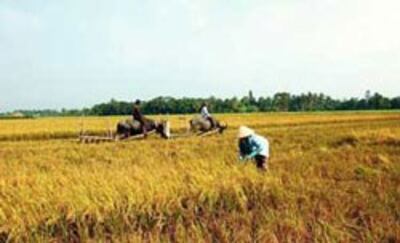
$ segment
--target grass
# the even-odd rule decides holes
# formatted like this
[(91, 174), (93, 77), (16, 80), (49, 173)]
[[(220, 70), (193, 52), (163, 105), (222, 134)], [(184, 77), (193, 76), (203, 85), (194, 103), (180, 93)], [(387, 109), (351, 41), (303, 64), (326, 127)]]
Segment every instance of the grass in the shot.
[[(400, 113), (361, 113), (220, 115), (231, 127), (225, 135), (208, 138), (189, 138), (166, 141), (154, 137), (141, 141), (87, 145), (77, 144), (73, 139), (81, 118), (59, 118), (22, 121), (0, 121), (0, 237), (0, 241), (113, 241), (238, 242), (386, 242), (400, 241)], [(258, 172), (253, 164), (242, 164), (237, 160), (236, 129), (241, 124), (247, 124), (269, 138), (271, 146), (270, 172), (263, 174)], [(85, 118), (84, 124), (92, 133), (105, 133), (109, 123), (113, 123), (121, 118)], [(188, 116), (172, 116), (171, 120), (174, 131), (185, 131)]]

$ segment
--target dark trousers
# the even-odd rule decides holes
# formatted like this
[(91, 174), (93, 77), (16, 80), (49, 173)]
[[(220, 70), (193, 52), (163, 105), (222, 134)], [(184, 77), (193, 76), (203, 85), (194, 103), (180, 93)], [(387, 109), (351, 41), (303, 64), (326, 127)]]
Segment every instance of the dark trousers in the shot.
[(147, 126), (146, 128), (147, 124), (143, 122), (141, 122), (142, 132), (146, 137), (147, 135)]
[(207, 117), (207, 119), (210, 123), (211, 124), (211, 128), (215, 128), (216, 127), (216, 123), (214, 119), (211, 117)]
[(137, 117), (135, 119), (135, 116), (133, 116), (133, 120), (139, 122), (141, 126), (142, 132), (145, 135), (147, 135), (147, 129), (148, 131), (147, 126), (149, 124), (147, 124), (145, 119), (136, 119)]
[(262, 155), (256, 155), (255, 158), (255, 160), (257, 168), (264, 171), (268, 169), (267, 162), (268, 158)]

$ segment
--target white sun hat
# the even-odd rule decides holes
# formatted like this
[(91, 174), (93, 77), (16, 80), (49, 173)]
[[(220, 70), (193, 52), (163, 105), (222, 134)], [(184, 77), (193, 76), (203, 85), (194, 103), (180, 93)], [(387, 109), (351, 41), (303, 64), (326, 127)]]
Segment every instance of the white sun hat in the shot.
[(254, 130), (251, 129), (245, 126), (241, 126), (239, 129), (238, 139), (239, 138), (243, 138), (248, 137), (255, 134)]

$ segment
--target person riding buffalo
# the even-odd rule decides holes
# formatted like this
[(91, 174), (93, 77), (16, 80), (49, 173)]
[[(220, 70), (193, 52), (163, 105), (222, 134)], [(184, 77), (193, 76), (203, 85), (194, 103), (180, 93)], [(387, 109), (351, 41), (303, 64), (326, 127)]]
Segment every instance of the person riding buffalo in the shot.
[(140, 100), (136, 100), (135, 104), (134, 102), (133, 110), (132, 114), (133, 118), (134, 121), (138, 121), (140, 123), (142, 130), (143, 134), (146, 136), (147, 136), (146, 119), (142, 113), (141, 110), (141, 102)]
[(209, 121), (211, 125), (212, 128), (215, 128), (216, 127), (216, 123), (214, 119), (209, 112), (208, 107), (206, 102), (203, 102), (203, 103), (200, 110), (201, 116), (204, 119)]

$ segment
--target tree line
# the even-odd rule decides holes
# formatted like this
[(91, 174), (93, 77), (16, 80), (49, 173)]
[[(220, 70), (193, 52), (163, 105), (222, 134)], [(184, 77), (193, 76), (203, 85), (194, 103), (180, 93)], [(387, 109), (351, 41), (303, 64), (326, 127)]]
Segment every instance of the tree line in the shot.
[[(213, 113), (239, 113), (262, 112), (294, 112), (317, 111), (335, 111), (358, 110), (377, 110), (400, 109), (400, 97), (389, 98), (377, 93), (366, 92), (364, 98), (335, 99), (321, 93), (305, 93), (298, 95), (285, 92), (280, 92), (270, 97), (255, 97), (251, 90), (248, 95), (241, 98), (236, 97), (223, 99), (214, 97), (204, 98), (185, 98), (159, 97), (146, 101), (142, 101), (142, 112), (146, 114), (187, 114), (199, 112), (202, 103), (206, 102)], [(90, 108), (67, 110), (69, 109), (55, 110), (24, 110), (16, 111), (27, 116), (78, 116), (82, 115), (95, 116), (130, 115), (132, 110), (133, 102), (125, 101), (119, 101), (112, 99), (111, 101), (95, 105)]]

